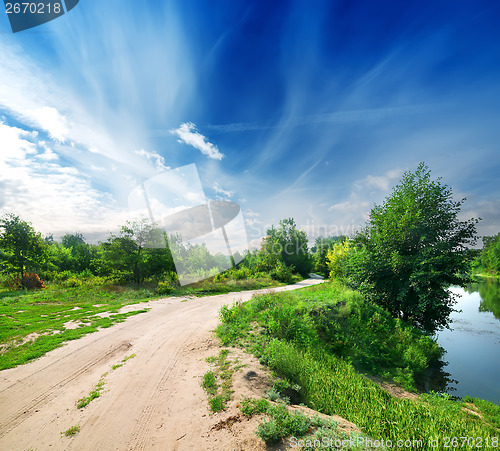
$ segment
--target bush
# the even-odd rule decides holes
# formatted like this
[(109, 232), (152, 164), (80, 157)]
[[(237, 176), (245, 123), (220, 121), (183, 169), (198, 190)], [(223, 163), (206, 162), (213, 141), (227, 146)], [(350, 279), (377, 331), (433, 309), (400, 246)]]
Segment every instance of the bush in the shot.
[(245, 267), (241, 267), (232, 271), (230, 275), (232, 279), (237, 280), (247, 279), (251, 277), (252, 277), (252, 273), (249, 268)]
[(155, 293), (160, 295), (169, 294), (173, 292), (174, 291), (174, 287), (168, 282), (159, 282), (157, 288), (155, 289)]
[(280, 282), (285, 283), (290, 283), (293, 279), (293, 266), (291, 267), (286, 266), (282, 261), (278, 260), (274, 269), (270, 273), (271, 278)]
[(29, 290), (36, 289), (41, 289), (45, 288), (45, 285), (43, 281), (39, 278), (38, 274), (34, 273), (25, 273), (22, 278), (20, 282), (21, 287)]
[(83, 285), (83, 280), (76, 276), (73, 276), (61, 282), (60, 283), (61, 286), (68, 288), (79, 287)]
[(178, 277), (176, 273), (172, 271), (167, 271), (162, 281), (159, 282), (156, 289), (155, 288), (155, 293), (160, 295), (169, 294), (176, 290), (180, 285)]

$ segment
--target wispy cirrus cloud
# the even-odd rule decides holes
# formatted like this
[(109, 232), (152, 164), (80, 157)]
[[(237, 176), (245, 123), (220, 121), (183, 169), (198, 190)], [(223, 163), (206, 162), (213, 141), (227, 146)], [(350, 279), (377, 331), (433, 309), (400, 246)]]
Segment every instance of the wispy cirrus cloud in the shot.
[(234, 192), (223, 189), (216, 181), (212, 188), (215, 193), (218, 200), (229, 200), (234, 194)]
[(214, 144), (209, 142), (206, 137), (198, 132), (195, 123), (187, 122), (181, 124), (179, 128), (170, 130), (170, 133), (178, 137), (180, 142), (190, 145), (199, 150), (205, 155), (212, 159), (221, 160), (224, 156)]
[(138, 150), (134, 151), (135, 154), (145, 158), (146, 159), (154, 164), (158, 170), (162, 171), (172, 169), (168, 166), (166, 166), (164, 157), (162, 156), (158, 153), (154, 151), (147, 151), (143, 149)]
[[(328, 113), (305, 115), (296, 116), (289, 118), (286, 122), (286, 127), (294, 127), (315, 125), (320, 124), (358, 122), (404, 116), (425, 114), (440, 108), (444, 108), (447, 105), (423, 104), (421, 105), (412, 105), (393, 107), (377, 108), (354, 110), (347, 110)], [(284, 123), (277, 123), (241, 122), (239, 123), (217, 124), (206, 125), (206, 129), (224, 133), (231, 133), (248, 131), (269, 130), (283, 127)]]

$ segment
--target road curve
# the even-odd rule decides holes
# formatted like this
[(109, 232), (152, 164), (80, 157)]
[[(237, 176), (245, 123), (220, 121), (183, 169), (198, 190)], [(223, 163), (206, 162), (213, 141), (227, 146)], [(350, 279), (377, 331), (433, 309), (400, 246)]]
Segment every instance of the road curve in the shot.
[[(42, 450), (135, 450), (217, 449), (216, 444), (207, 443), (205, 433), (206, 396), (200, 386), (200, 377), (206, 368), (203, 356), (208, 352), (216, 353), (211, 333), (217, 323), (217, 313), (221, 306), (238, 300), (247, 301), (254, 293), (269, 291), (265, 289), (198, 298), (169, 298), (148, 302), (151, 311), (128, 318), (125, 322), (73, 341), (28, 364), (0, 372), (0, 449), (13, 451)], [(83, 409), (78, 410), (74, 403), (80, 398), (88, 395), (106, 372), (104, 393)], [(307, 279), (297, 284), (271, 289), (271, 291), (285, 291), (321, 283), (321, 280)], [(80, 433), (70, 438), (60, 433), (75, 425), (80, 425)], [(137, 355), (115, 370), (110, 368), (132, 353)], [(143, 303), (136, 308), (145, 308)]]

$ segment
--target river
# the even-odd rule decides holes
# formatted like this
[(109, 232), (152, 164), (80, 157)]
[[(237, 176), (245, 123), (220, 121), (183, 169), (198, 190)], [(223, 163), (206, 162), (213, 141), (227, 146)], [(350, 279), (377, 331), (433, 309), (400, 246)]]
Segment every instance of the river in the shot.
[(480, 282), (472, 285), (465, 289), (454, 287), (450, 290), (459, 295), (455, 308), (462, 311), (451, 314), (452, 330), (446, 329), (438, 333), (438, 342), (446, 351), (439, 366), (433, 369), (425, 384), (425, 390), (446, 391), (454, 396), (461, 397), (467, 395), (484, 399), (500, 405), (500, 282), (489, 279), (485, 279)]

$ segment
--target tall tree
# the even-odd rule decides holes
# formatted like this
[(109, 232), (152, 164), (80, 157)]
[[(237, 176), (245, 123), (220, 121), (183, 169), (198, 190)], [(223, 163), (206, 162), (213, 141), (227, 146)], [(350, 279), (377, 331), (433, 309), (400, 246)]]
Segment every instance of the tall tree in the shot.
[(447, 325), (449, 321), (449, 314), (453, 311), (454, 297), (448, 288), (452, 285), (465, 286), (469, 281), (467, 272), (472, 255), (468, 247), (474, 245), (477, 239), (476, 230), (477, 219), (459, 220), (459, 214), (465, 198), (458, 201), (453, 200), (452, 189), (440, 183), (440, 179), (431, 180), (430, 169), (422, 162), (415, 172), (406, 172), (401, 181), (382, 205), (376, 205), (371, 212), (366, 226), (354, 239), (356, 251), (349, 254), (345, 274), (348, 282), (362, 291), (375, 302), (385, 307), (395, 315), (399, 316), (430, 332)]
[(329, 269), (328, 268), (327, 254), (335, 247), (335, 244), (340, 243), (346, 240), (346, 236), (330, 236), (328, 237), (317, 237), (314, 245), (311, 249), (312, 258), (314, 266), (314, 270), (319, 273), (325, 275), (323, 276), (328, 276)]
[(40, 233), (36, 232), (30, 223), (20, 219), (20, 217), (13, 214), (7, 214), (0, 219), (0, 245), (3, 271), (17, 274), (22, 281), (26, 270), (36, 270), (43, 262), (45, 258), (45, 243)]
[(293, 218), (288, 218), (280, 221), (278, 229), (273, 227), (267, 231), (267, 237), (263, 240), (260, 253), (262, 259), (268, 269), (272, 269), (277, 265), (279, 260), (287, 266), (292, 267), (302, 275), (305, 276), (310, 272), (312, 264), (308, 248), (308, 242), (306, 233), (302, 230), (298, 229)]
[(96, 258), (96, 251), (93, 247), (86, 243), (84, 236), (79, 232), (72, 234), (67, 234), (62, 237), (62, 246), (65, 248), (70, 250), (71, 254), (71, 270), (78, 272), (80, 272), (90, 268), (92, 259)]
[(142, 218), (128, 221), (122, 228), (118, 236), (111, 234), (110, 238), (103, 244), (105, 258), (111, 267), (125, 275), (129, 279), (137, 283), (141, 283), (147, 277), (155, 275), (161, 275), (162, 272), (173, 270), (173, 260), (166, 239), (164, 232), (153, 226), (146, 218)]

